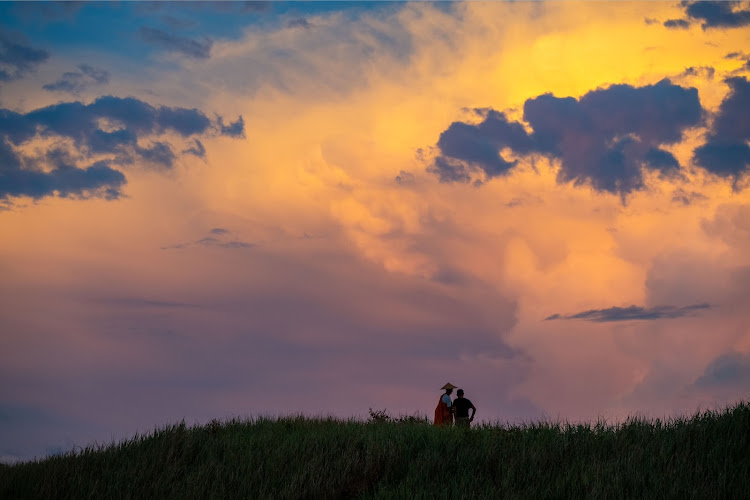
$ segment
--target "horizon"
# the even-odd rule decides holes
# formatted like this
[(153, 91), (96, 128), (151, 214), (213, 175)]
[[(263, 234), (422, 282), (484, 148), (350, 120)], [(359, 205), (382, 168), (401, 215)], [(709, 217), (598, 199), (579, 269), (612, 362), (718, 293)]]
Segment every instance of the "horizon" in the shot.
[(446, 381), (459, 385), (478, 410), (475, 422), (543, 421), (548, 415), (571, 421), (621, 421), (633, 415), (677, 417), (750, 400), (750, 2), (395, 2), (308, 2), (0, 3), (0, 267), (4, 272), (0, 313), (0, 462), (9, 463), (69, 451), (75, 446), (121, 439), (173, 422), (291, 414), (367, 417), (369, 409), (431, 417)]

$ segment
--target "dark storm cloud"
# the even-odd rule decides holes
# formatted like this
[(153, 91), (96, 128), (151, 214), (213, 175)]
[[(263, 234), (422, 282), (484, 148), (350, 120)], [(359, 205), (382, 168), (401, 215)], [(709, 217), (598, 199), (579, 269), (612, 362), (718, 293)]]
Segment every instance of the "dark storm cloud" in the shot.
[(570, 315), (553, 314), (544, 320), (570, 320), (577, 319), (594, 322), (608, 322), (634, 320), (645, 320), (668, 319), (677, 318), (693, 314), (699, 310), (711, 308), (710, 304), (696, 304), (683, 307), (668, 306), (644, 307), (634, 305), (627, 307), (613, 307), (605, 309), (601, 309), (589, 310)]
[(192, 242), (185, 242), (161, 247), (162, 250), (179, 250), (197, 246), (204, 247), (214, 247), (230, 249), (247, 249), (255, 247), (255, 244), (236, 239), (229, 239), (231, 232), (224, 228), (217, 227), (210, 230), (209, 235)]
[[(184, 152), (205, 158), (205, 147), (195, 136), (208, 133), (228, 135), (234, 137), (244, 135), (244, 122), (241, 117), (229, 126), (224, 126), (221, 116), (214, 123), (197, 109), (155, 106), (131, 97), (127, 98), (104, 96), (87, 105), (77, 101), (60, 103), (23, 114), (0, 108), (0, 198), (15, 196), (28, 196), (39, 198), (56, 194), (60, 196), (101, 196), (117, 199), (121, 187), (125, 184), (124, 174), (111, 167), (128, 165), (138, 161), (162, 168), (172, 168), (177, 158), (171, 144), (163, 140), (152, 140), (149, 145), (139, 145), (139, 139), (171, 131), (185, 138), (193, 138), (193, 145)], [(41, 158), (29, 158), (20, 154), (16, 148), (37, 136), (70, 138), (88, 166), (82, 167), (74, 160), (63, 157), (51, 150)], [(103, 75), (89, 66), (83, 70), (103, 79)], [(90, 157), (95, 155), (115, 155), (105, 160)], [(40, 168), (40, 162), (48, 165), (52, 170)]]
[(8, 32), (0, 28), (0, 81), (8, 81), (20, 78), (26, 73), (30, 71), (49, 58), (49, 53), (42, 49), (30, 46), (28, 40), (21, 34)]
[(0, 136), (6, 138), (12, 143), (17, 144), (26, 140), (33, 136), (36, 130), (36, 124), (24, 115), (5, 109), (0, 109)]
[[(121, 186), (125, 184), (125, 176), (120, 172), (110, 167), (104, 162), (98, 162), (85, 168), (71, 167), (59, 167), (47, 172), (5, 166), (0, 167), (0, 198), (19, 196), (27, 196), (37, 199), (47, 196), (57, 195), (63, 197), (71, 196), (84, 198), (94, 196), (112, 199), (119, 197)], [(2, 149), (0, 146), (0, 160), (5, 161)]]
[(206, 158), (206, 152), (205, 148), (200, 140), (195, 139), (192, 146), (184, 150), (183, 153), (192, 155), (196, 156), (200, 158)]
[(706, 368), (702, 376), (696, 380), (694, 386), (698, 388), (709, 389), (713, 389), (724, 386), (738, 386), (745, 387), (750, 386), (750, 355), (734, 352), (730, 352), (719, 357), (710, 363)]
[(0, 147), (0, 198), (23, 195), (32, 197), (36, 199), (55, 194), (62, 197), (82, 197), (98, 196), (110, 199), (119, 198), (119, 189), (125, 182), (125, 176), (120, 172), (110, 167), (107, 162), (100, 161), (84, 168), (78, 168), (68, 153), (59, 149), (48, 151), (46, 155), (46, 164), (52, 168), (48, 171), (31, 168), (21, 168), (23, 162), (10, 148), (7, 142), (4, 147)]
[(432, 173), (438, 175), (440, 182), (447, 183), (456, 182), (463, 183), (467, 183), (471, 181), (471, 176), (468, 170), (462, 162), (450, 159), (443, 156), (439, 156), (435, 158), (434, 162), (427, 170)]
[(403, 185), (409, 185), (414, 184), (415, 180), (415, 175), (408, 171), (401, 170), (399, 174), (394, 179), (398, 184)]
[(709, 28), (729, 28), (740, 27), (750, 25), (750, 11), (747, 4), (734, 1), (683, 1), (682, 4), (688, 17), (702, 22), (702, 28), (705, 30)]
[(246, 242), (235, 240), (224, 242), (218, 243), (218, 246), (224, 248), (251, 248), (255, 246), (254, 244)]
[[(500, 157), (500, 150), (505, 147), (511, 147), (521, 153), (528, 153), (532, 147), (532, 142), (521, 124), (508, 122), (505, 115), (494, 110), (489, 110), (486, 115), (484, 121), (477, 125), (472, 125), (460, 122), (454, 122), (441, 134), (437, 144), (441, 151), (444, 161), (437, 161), (435, 166), (442, 181), (468, 182), (468, 174), (449, 160), (450, 158), (478, 166), (489, 178), (506, 174), (517, 162), (509, 162)], [(476, 111), (482, 113), (484, 109)]]
[[(88, 147), (92, 141), (101, 140), (130, 144), (135, 136), (173, 131), (184, 137), (207, 133), (213, 124), (200, 110), (174, 107), (156, 107), (132, 97), (124, 98), (109, 96), (104, 96), (87, 105), (77, 101), (60, 103), (32, 111), (24, 115), (7, 110), (0, 110), (0, 133), (3, 133), (16, 144), (26, 141), (38, 133), (46, 136), (55, 135), (74, 139), (79, 146)], [(241, 117), (228, 127), (221, 125), (217, 126), (223, 134), (235, 136), (244, 133), (244, 122)], [(106, 120), (117, 126), (115, 132), (108, 132), (100, 128), (100, 120)]]
[[(195, 242), (196, 245), (207, 247), (232, 248), (252, 248), (256, 245), (245, 241), (235, 240), (227, 240), (220, 238), (216, 238), (212, 236), (207, 236)], [(212, 230), (210, 234), (218, 234), (223, 235), (227, 233), (217, 233)]]
[[(255, 246), (254, 244), (238, 240), (224, 240), (212, 236), (208, 236), (199, 240), (194, 243), (201, 246), (226, 248), (230, 249), (251, 248)], [(212, 234), (218, 234), (214, 233), (212, 230)]]
[(744, 59), (749, 56), (743, 52), (740, 52), (737, 51), (726, 54), (725, 58), (730, 59)]
[(196, 109), (177, 108), (161, 107), (157, 114), (156, 121), (159, 127), (164, 130), (169, 129), (173, 130), (184, 136), (203, 133), (210, 125), (210, 120), (202, 113)]
[(236, 122), (232, 122), (228, 125), (224, 125), (221, 117), (219, 117), (218, 121), (220, 128), (222, 134), (232, 137), (245, 137), (244, 124), (244, 120), (241, 115)]
[(671, 29), (686, 29), (691, 25), (688, 21), (681, 19), (669, 19), (663, 23), (664, 26)]
[(750, 94), (750, 83), (747, 79), (739, 77), (726, 79), (726, 82), (730, 88), (730, 92), (721, 104), (717, 115), (712, 127), (712, 134), (726, 140), (734, 142), (739, 142), (750, 139)]
[(737, 51), (729, 53), (724, 57), (727, 59), (733, 59), (738, 60), (745, 61), (744, 68), (750, 69), (750, 54), (744, 52)]
[(750, 138), (750, 84), (747, 79), (740, 77), (733, 77), (726, 80), (731, 90), (721, 104), (710, 130), (705, 144), (694, 151), (694, 162), (709, 171), (715, 174), (736, 179), (746, 172), (750, 164), (750, 147), (747, 142)]
[(107, 71), (84, 64), (78, 66), (79, 72), (65, 72), (57, 81), (43, 86), (44, 89), (50, 91), (59, 91), (77, 94), (89, 88), (90, 86), (107, 84), (111, 75)]
[(141, 158), (151, 163), (167, 168), (171, 168), (176, 160), (176, 157), (170, 145), (165, 142), (154, 142), (149, 148), (143, 148), (137, 147), (137, 151)]
[(169, 51), (180, 53), (189, 57), (200, 59), (209, 58), (211, 49), (213, 44), (212, 40), (207, 38), (200, 41), (172, 34), (159, 29), (144, 26), (140, 28), (139, 32), (143, 41), (147, 43), (159, 46)]
[(528, 100), (524, 103), (524, 119), (534, 131), (529, 134), (521, 123), (509, 121), (503, 112), (481, 109), (474, 110), (485, 119), (479, 124), (454, 122), (441, 134), (437, 144), (440, 152), (428, 170), (438, 175), (442, 182), (470, 182), (472, 172), (481, 171), (487, 179), (507, 174), (517, 162), (504, 158), (500, 153), (505, 149), (517, 155), (538, 154), (561, 160), (558, 182), (590, 183), (595, 189), (624, 195), (643, 186), (642, 169), (646, 168), (668, 174), (679, 170), (679, 164), (672, 154), (659, 146), (680, 141), (684, 129), (701, 124), (702, 110), (696, 89), (678, 86), (665, 79), (656, 84), (640, 87), (617, 85), (589, 92), (580, 98), (559, 98), (547, 93)]
[(680, 76), (697, 76), (704, 77), (710, 79), (714, 77), (715, 73), (715, 68), (708, 66), (704, 66), (694, 67), (692, 66), (687, 68), (682, 72)]
[(706, 196), (701, 193), (694, 191), (686, 191), (681, 188), (674, 190), (672, 198), (672, 202), (680, 203), (685, 206), (688, 206), (696, 202), (708, 199)]

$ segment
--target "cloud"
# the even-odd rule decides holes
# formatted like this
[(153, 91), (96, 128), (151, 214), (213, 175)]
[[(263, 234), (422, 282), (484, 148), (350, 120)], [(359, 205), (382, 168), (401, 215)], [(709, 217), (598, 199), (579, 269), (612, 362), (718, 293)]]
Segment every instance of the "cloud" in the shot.
[(612, 322), (617, 321), (640, 320), (673, 319), (693, 314), (699, 310), (711, 308), (711, 305), (703, 303), (683, 307), (667, 306), (645, 307), (632, 305), (628, 307), (613, 307), (605, 309), (599, 309), (589, 310), (570, 315), (553, 314), (544, 320), (564, 320), (579, 319), (594, 322)]
[(748, 55), (743, 52), (739, 51), (735, 51), (727, 54), (726, 54), (725, 58), (728, 59), (744, 59), (748, 57)]
[(525, 102), (523, 118), (533, 130), (530, 135), (521, 123), (509, 121), (505, 114), (494, 110), (476, 109), (476, 113), (485, 119), (478, 124), (454, 122), (441, 134), (437, 144), (440, 154), (427, 170), (438, 175), (442, 182), (469, 182), (478, 170), (487, 179), (508, 174), (518, 161), (504, 158), (501, 152), (506, 149), (519, 156), (538, 154), (561, 160), (558, 182), (590, 183), (595, 189), (624, 195), (643, 186), (642, 168), (668, 174), (680, 168), (676, 158), (660, 146), (680, 141), (684, 130), (702, 122), (702, 110), (696, 89), (678, 86), (665, 79), (653, 85), (638, 87), (622, 84), (591, 91), (579, 98), (558, 98), (551, 94), (540, 95)]
[(224, 248), (251, 248), (255, 246), (254, 244), (236, 240), (232, 240), (234, 241), (222, 242), (217, 243), (218, 246)]
[(135, 147), (141, 158), (151, 163), (168, 168), (172, 167), (176, 158), (176, 157), (169, 144), (165, 142), (155, 142), (148, 148)]
[(245, 138), (244, 121), (242, 116), (240, 116), (237, 121), (231, 123), (225, 126), (220, 116), (219, 120), (219, 124), (222, 134), (232, 137), (240, 137)]
[(45, 50), (30, 46), (26, 37), (20, 34), (7, 32), (0, 29), (0, 82), (14, 80), (20, 78), (40, 64), (49, 58), (49, 53)]
[(255, 244), (235, 239), (228, 239), (231, 232), (224, 228), (217, 227), (210, 230), (209, 235), (192, 242), (185, 242), (161, 247), (162, 250), (180, 250), (185, 248), (198, 246), (207, 247), (214, 247), (230, 249), (247, 249), (255, 247)]
[(312, 26), (311, 25), (305, 18), (296, 18), (287, 22), (286, 26), (288, 27), (286, 28), (299, 28), (308, 29)]
[[(507, 161), (500, 156), (500, 150), (505, 147), (510, 147), (524, 153), (531, 152), (532, 142), (521, 124), (508, 122), (505, 115), (494, 110), (489, 110), (483, 122), (477, 125), (472, 125), (460, 122), (454, 122), (440, 136), (437, 145), (441, 152), (442, 157), (437, 160), (434, 172), (438, 174), (442, 182), (468, 182), (470, 178), (467, 171), (452, 159), (478, 166), (490, 178), (507, 173), (516, 163)], [(484, 110), (475, 110), (480, 114)]]
[[(403, 16), (420, 15), (410, 13), (423, 8), (410, 6), (404, 9), (345, 9), (335, 15), (305, 13), (303, 8), (297, 15), (290, 12), (268, 27), (250, 26), (239, 39), (217, 41), (210, 58), (201, 65), (204, 78), (240, 95), (253, 95), (260, 87), (269, 87), (299, 98), (301, 92), (322, 98), (324, 94), (340, 98), (356, 88), (360, 88), (375, 76), (373, 70), (385, 77), (395, 77), (399, 74), (396, 68), (405, 69), (414, 53), (416, 39), (408, 30), (408, 22)], [(292, 23), (294, 29), (287, 28), (287, 22), (303, 17), (312, 29), (303, 29), (301, 21)]]
[[(205, 147), (195, 136), (205, 134), (244, 135), (244, 122), (241, 117), (226, 128), (219, 116), (215, 124), (199, 110), (177, 107), (153, 106), (139, 99), (104, 96), (87, 105), (77, 101), (60, 103), (23, 114), (0, 108), (0, 177), (3, 181), (0, 191), (0, 197), (30, 196), (36, 199), (55, 194), (62, 196), (103, 196), (109, 199), (117, 198), (125, 181), (123, 173), (111, 167), (118, 165), (125, 166), (139, 161), (163, 168), (173, 168), (177, 157), (171, 144), (165, 140), (152, 140), (149, 146), (140, 145), (139, 140), (171, 132), (193, 140), (192, 146), (184, 152), (205, 158)], [(80, 158), (64, 157), (49, 148), (41, 158), (28, 157), (18, 151), (28, 141), (39, 138), (71, 139)], [(86, 67), (83, 71), (105, 78), (92, 68)], [(40, 168), (46, 164), (49, 169)]]
[(681, 19), (669, 19), (663, 23), (664, 26), (671, 29), (685, 29), (689, 28), (690, 24), (688, 21)]
[(201, 41), (175, 35), (156, 28), (144, 27), (140, 28), (139, 32), (142, 38), (145, 42), (165, 48), (169, 51), (176, 52), (186, 56), (198, 59), (209, 59), (213, 41), (207, 37)]
[(695, 381), (694, 385), (696, 388), (709, 389), (714, 389), (719, 387), (734, 386), (746, 387), (750, 385), (750, 355), (736, 352), (730, 352), (720, 356), (711, 362), (706, 368), (703, 374)]
[(410, 185), (414, 184), (415, 180), (414, 174), (408, 171), (401, 170), (399, 174), (395, 178), (396, 183), (403, 185)]
[(743, 4), (733, 1), (683, 1), (682, 4), (688, 17), (697, 20), (702, 21), (702, 27), (705, 31), (710, 28), (730, 28), (746, 26), (750, 24), (750, 9), (748, 9), (747, 4)]
[(703, 201), (708, 200), (708, 197), (699, 192), (695, 191), (687, 191), (681, 188), (677, 188), (673, 193), (672, 200), (674, 202), (680, 203), (685, 206), (688, 206), (697, 201)]
[(182, 152), (185, 154), (190, 154), (200, 158), (206, 158), (206, 152), (205, 148), (200, 140), (194, 139), (193, 145)]
[(694, 162), (710, 172), (721, 176), (732, 177), (736, 180), (745, 173), (750, 163), (750, 147), (747, 142), (750, 138), (750, 115), (747, 111), (750, 107), (750, 82), (744, 77), (733, 77), (725, 80), (731, 89), (721, 104), (708, 134), (706, 143), (694, 151)]
[(74, 196), (84, 198), (96, 196), (112, 199), (119, 197), (121, 186), (125, 184), (125, 176), (119, 171), (110, 167), (106, 162), (100, 161), (82, 168), (62, 163), (58, 164), (48, 171), (23, 168), (23, 163), (6, 139), (0, 142), (0, 199), (9, 197), (24, 196), (29, 196), (36, 199), (56, 194), (62, 197)]
[[(156, 119), (158, 126), (161, 130), (171, 129), (177, 132), (183, 136), (186, 136), (203, 133), (210, 125), (210, 120), (202, 113), (196, 109), (160, 107)], [(226, 135), (233, 135), (224, 131), (222, 126), (222, 133)]]
[(703, 77), (709, 79), (713, 79), (715, 72), (715, 68), (708, 66), (704, 66), (696, 67), (692, 66), (685, 69), (679, 76), (694, 76)]
[[(77, 101), (60, 103), (31, 111), (25, 114), (16, 113), (9, 110), (0, 110), (0, 132), (9, 137), (13, 143), (17, 144), (30, 139), (38, 133), (44, 136), (54, 135), (73, 139), (80, 147), (89, 147), (92, 141), (101, 140), (127, 144), (131, 143), (133, 138), (148, 134), (160, 134), (170, 131), (175, 132), (184, 137), (188, 137), (209, 132), (213, 123), (200, 110), (176, 107), (153, 106), (141, 100), (131, 97), (123, 98), (103, 95), (88, 105)], [(241, 117), (229, 127), (223, 127), (220, 116), (217, 125), (223, 135), (235, 136), (239, 133), (244, 133), (244, 123)], [(109, 122), (113, 131), (102, 129), (101, 120)]]
[(106, 70), (95, 68), (86, 64), (78, 65), (79, 72), (65, 72), (57, 81), (43, 86), (44, 89), (50, 91), (59, 91), (77, 94), (86, 90), (90, 87), (96, 85), (103, 85), (108, 83), (111, 75)]

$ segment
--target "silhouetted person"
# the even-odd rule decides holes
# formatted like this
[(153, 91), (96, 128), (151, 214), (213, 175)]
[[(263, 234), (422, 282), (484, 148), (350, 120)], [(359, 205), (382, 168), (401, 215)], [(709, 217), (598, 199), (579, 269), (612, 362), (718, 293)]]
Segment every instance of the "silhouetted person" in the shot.
[(446, 383), (441, 389), (445, 390), (445, 392), (441, 397), (435, 410), (435, 414), (434, 425), (439, 426), (450, 426), (453, 422), (453, 403), (450, 396), (453, 389), (457, 387), (450, 383)]
[[(476, 409), (469, 399), (465, 398), (463, 389), (458, 389), (457, 393), (457, 397), (453, 402), (453, 407), (455, 412), (456, 422), (457, 426), (469, 428), (476, 412)], [(473, 410), (471, 416), (469, 416), (469, 409)]]

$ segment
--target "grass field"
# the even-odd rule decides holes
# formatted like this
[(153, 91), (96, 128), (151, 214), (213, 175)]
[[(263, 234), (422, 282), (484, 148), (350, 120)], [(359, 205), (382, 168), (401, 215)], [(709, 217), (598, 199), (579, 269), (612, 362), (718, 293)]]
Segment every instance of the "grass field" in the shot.
[(748, 498), (750, 494), (750, 404), (741, 403), (731, 408), (668, 421), (633, 419), (619, 425), (593, 424), (538, 423), (519, 426), (484, 426), (473, 429), (437, 428), (411, 417), (399, 423), (379, 412), (369, 423), (299, 417), (216, 422), (203, 426), (171, 425), (127, 441), (0, 468), (0, 498), (176, 498), (605, 498)]

